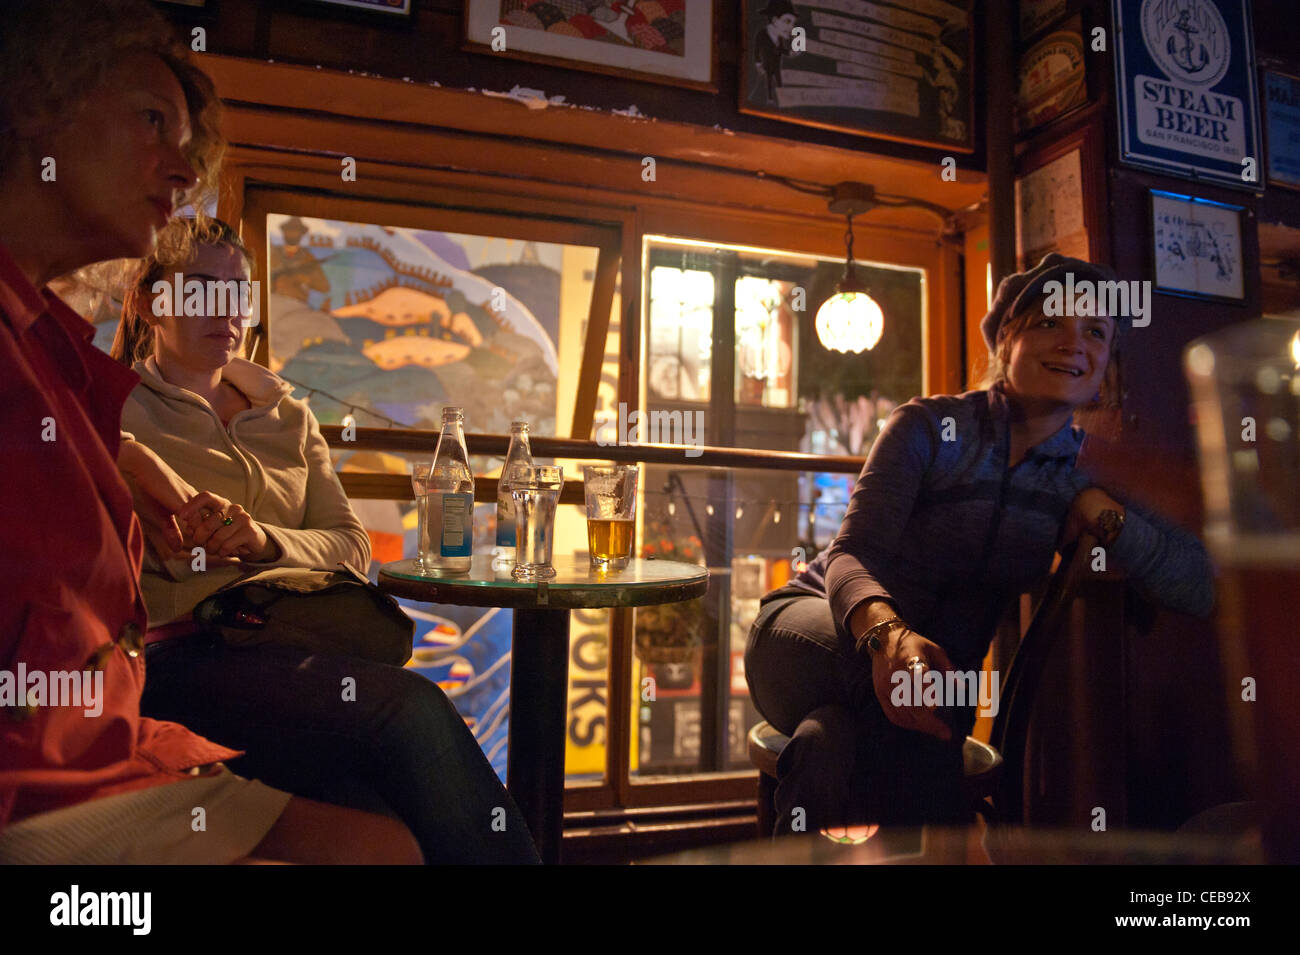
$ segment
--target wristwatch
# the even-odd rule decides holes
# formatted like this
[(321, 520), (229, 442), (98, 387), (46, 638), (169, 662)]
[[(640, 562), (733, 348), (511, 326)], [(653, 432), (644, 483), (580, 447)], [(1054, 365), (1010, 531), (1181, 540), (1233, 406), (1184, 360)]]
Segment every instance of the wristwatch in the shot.
[(1111, 546), (1118, 537), (1125, 523), (1125, 514), (1114, 509), (1108, 508), (1102, 510), (1094, 522), (1093, 531), (1103, 546)]

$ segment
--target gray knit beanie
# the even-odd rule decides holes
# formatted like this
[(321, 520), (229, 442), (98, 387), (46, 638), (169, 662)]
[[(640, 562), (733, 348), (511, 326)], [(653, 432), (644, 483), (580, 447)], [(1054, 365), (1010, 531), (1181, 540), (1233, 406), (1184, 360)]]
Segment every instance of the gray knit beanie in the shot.
[[(1042, 292), (1045, 284), (1053, 280), (1063, 281), (1068, 273), (1072, 273), (1075, 284), (1085, 279), (1093, 282), (1116, 281), (1116, 275), (1110, 268), (1080, 259), (1063, 256), (1058, 253), (1049, 253), (1031, 270), (1006, 276), (1000, 283), (989, 311), (980, 323), (980, 329), (990, 353), (996, 351), (997, 333), (1004, 322), (1018, 311), (1020, 306), (1031, 301)], [(1129, 321), (1127, 315), (1113, 315), (1118, 333)]]

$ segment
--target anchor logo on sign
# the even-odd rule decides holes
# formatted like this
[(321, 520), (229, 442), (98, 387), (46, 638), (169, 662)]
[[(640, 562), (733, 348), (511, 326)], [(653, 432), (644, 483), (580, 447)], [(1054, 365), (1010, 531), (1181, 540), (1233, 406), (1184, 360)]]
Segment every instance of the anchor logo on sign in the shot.
[[(1179, 48), (1176, 36), (1170, 36), (1167, 41), (1166, 50), (1173, 60), (1189, 74), (1197, 74), (1209, 64), (1210, 56), (1208, 48), (1202, 43), (1194, 43), (1192, 37), (1201, 33), (1200, 29), (1190, 22), (1191, 10), (1185, 9), (1180, 12), (1179, 20), (1171, 27), (1183, 36), (1183, 45)], [(1193, 56), (1199, 52), (1199, 63)]]
[(1212, 0), (1141, 0), (1140, 16), (1141, 32), (1144, 44), (1153, 61), (1171, 80), (1202, 88), (1210, 87), (1220, 82), (1226, 73), (1231, 57), (1231, 34), (1218, 8)]

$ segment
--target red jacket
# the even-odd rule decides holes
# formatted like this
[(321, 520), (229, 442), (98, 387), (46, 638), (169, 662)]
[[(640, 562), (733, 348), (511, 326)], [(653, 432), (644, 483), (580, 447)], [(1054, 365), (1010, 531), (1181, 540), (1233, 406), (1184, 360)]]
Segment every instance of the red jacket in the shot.
[(122, 406), (139, 377), (92, 346), (93, 328), (50, 292), (38, 292), (0, 244), (0, 671), (8, 671), (11, 688), (20, 671), (82, 671), (98, 664), (104, 670), (101, 713), (87, 716), (85, 706), (0, 706), (0, 824), (112, 794), (168, 783), (188, 776), (186, 769), (240, 755), (174, 724), (143, 718), (138, 710), (145, 677), (142, 634), (148, 620), (138, 584), (144, 541), (129, 491), (116, 468)]

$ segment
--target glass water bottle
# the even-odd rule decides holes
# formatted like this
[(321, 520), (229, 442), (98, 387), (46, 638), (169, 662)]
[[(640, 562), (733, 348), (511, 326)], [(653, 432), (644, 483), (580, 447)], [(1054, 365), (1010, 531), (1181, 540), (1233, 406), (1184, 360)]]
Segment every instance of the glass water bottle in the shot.
[(425, 528), (428, 544), (423, 571), (435, 575), (467, 573), (470, 569), (473, 543), (474, 480), (465, 443), (463, 427), (463, 409), (458, 407), (444, 407), (442, 413), (442, 429), (427, 483)]
[(516, 533), (515, 504), (510, 490), (516, 467), (533, 465), (529, 436), (529, 425), (524, 421), (514, 421), (511, 425), (511, 438), (499, 481), (496, 514), (496, 542), (493, 565), (510, 567), (514, 564), (516, 553)]

